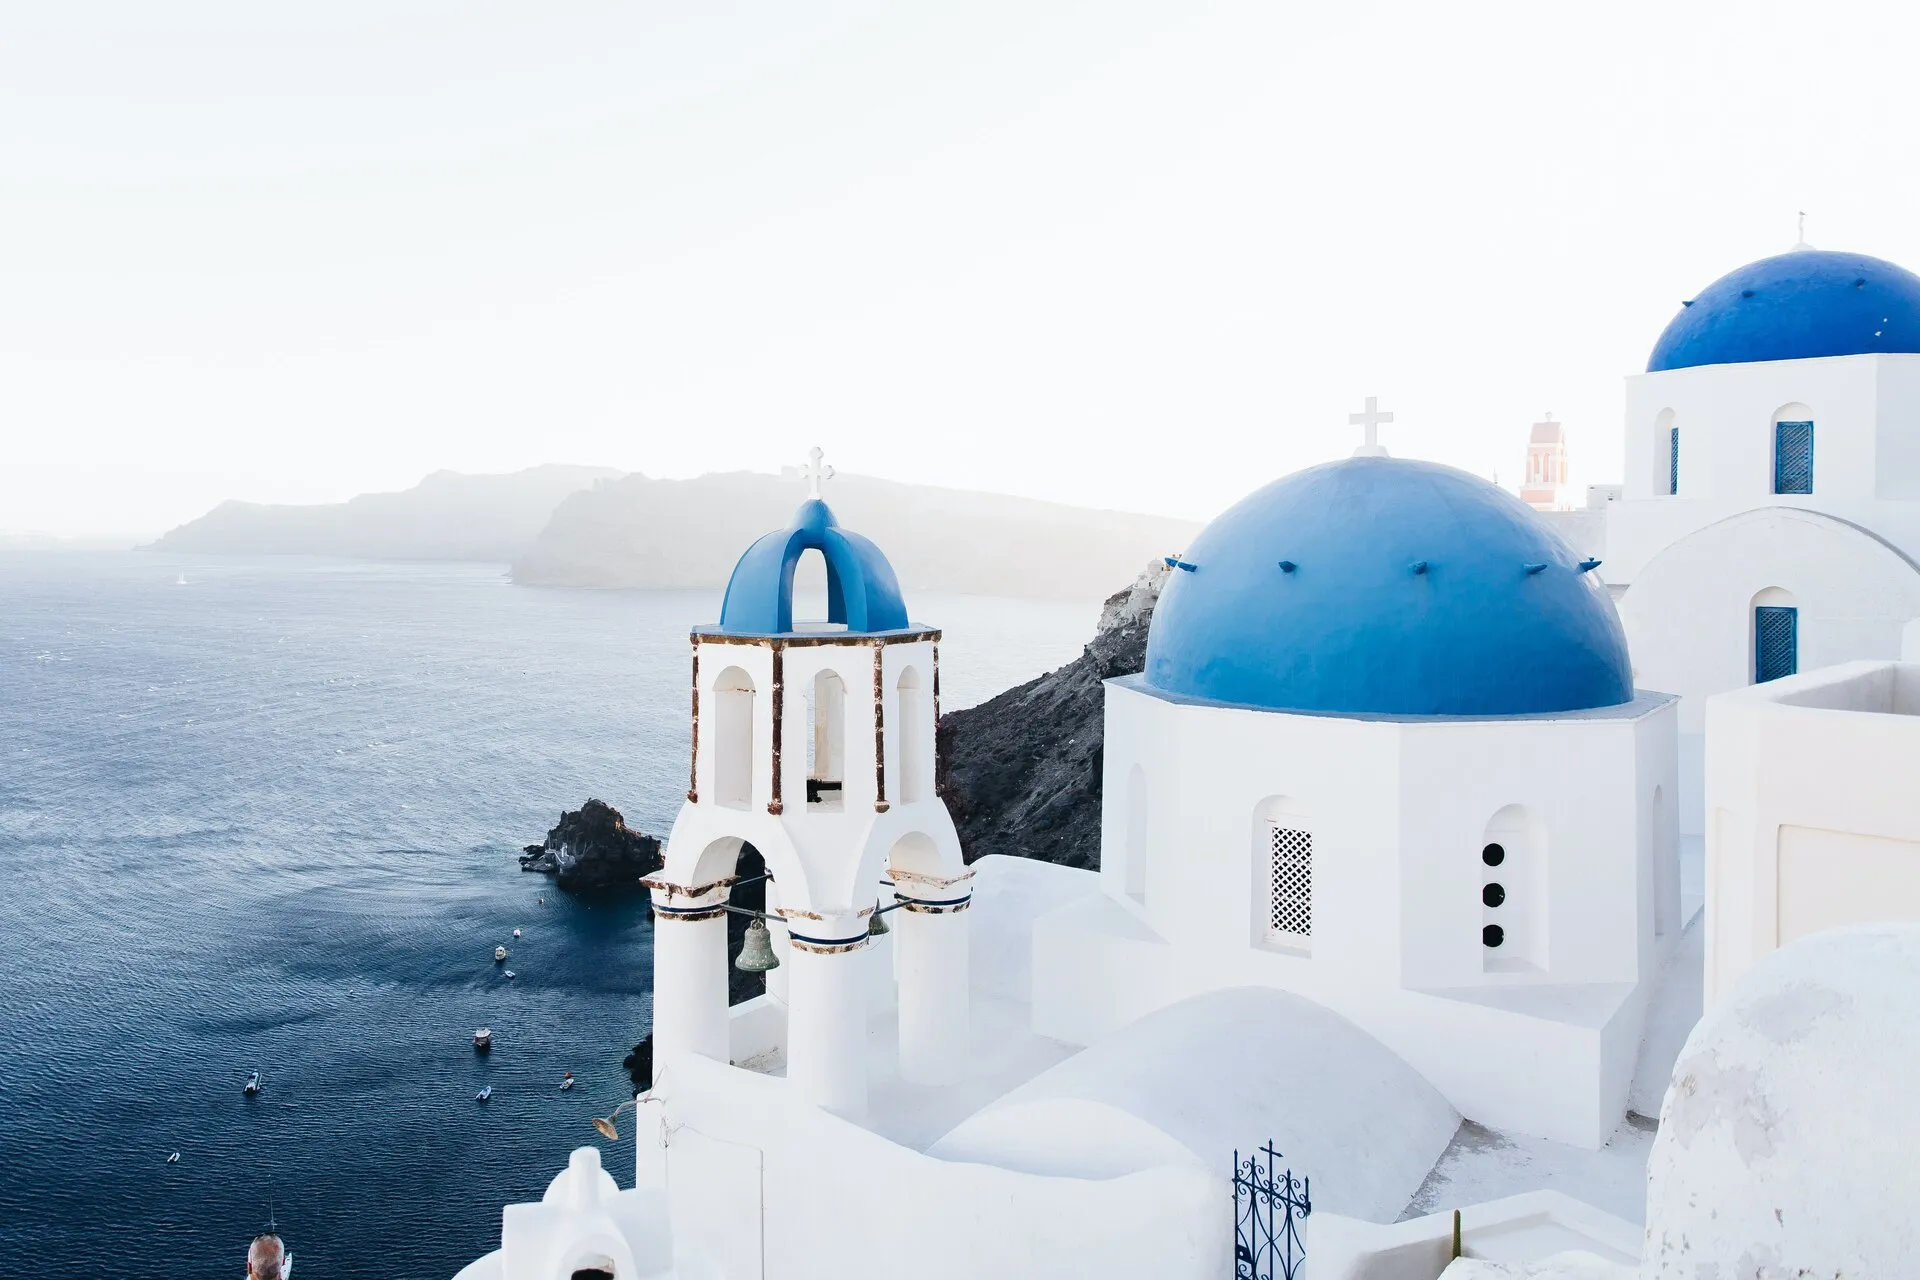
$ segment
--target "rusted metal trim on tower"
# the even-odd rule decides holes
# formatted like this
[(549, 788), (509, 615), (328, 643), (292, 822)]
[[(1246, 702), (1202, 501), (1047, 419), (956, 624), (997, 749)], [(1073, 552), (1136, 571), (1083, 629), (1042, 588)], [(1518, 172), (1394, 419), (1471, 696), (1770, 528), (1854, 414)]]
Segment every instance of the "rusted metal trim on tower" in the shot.
[(939, 629), (923, 629), (881, 634), (850, 632), (833, 632), (772, 635), (737, 635), (696, 629), (690, 633), (697, 643), (789, 647), (887, 645), (939, 640), (942, 634)]
[(853, 919), (864, 919), (873, 913), (874, 907), (869, 906), (856, 909), (850, 913), (836, 912), (831, 917), (827, 914), (800, 908), (777, 906), (771, 909), (772, 914), (787, 920), (802, 919), (817, 921), (824, 921), (830, 918), (838, 918), (850, 914)]
[[(968, 867), (951, 876), (943, 876), (900, 868), (889, 867), (888, 872), (895, 887), (906, 887), (924, 886), (927, 890), (946, 890), (975, 878), (978, 868)], [(938, 899), (927, 893), (924, 900), (932, 901)]]
[(971, 896), (957, 901), (944, 903), (930, 903), (907, 899), (901, 899), (899, 904), (902, 909), (917, 914), (951, 914), (967, 910), (971, 905)]
[(886, 796), (885, 761), (884, 748), (884, 689), (883, 664), (884, 646), (877, 642), (873, 648), (873, 713), (875, 744), (876, 812), (886, 812), (889, 806)]
[(689, 788), (686, 796), (689, 803), (698, 803), (698, 764), (700, 709), (699, 672), (700, 641), (697, 636), (692, 636), (691, 717), (691, 743), (689, 773)]
[(696, 898), (722, 888), (729, 888), (740, 880), (739, 875), (732, 875), (694, 886), (681, 885), (651, 877), (640, 878), (640, 885), (650, 890), (664, 892), (670, 900), (677, 896)]
[(724, 916), (729, 912), (725, 905), (706, 908), (672, 909), (653, 904), (651, 908), (654, 919), (693, 922), (717, 919)]
[(834, 942), (818, 942), (802, 938), (789, 933), (789, 945), (798, 950), (824, 955), (848, 953), (865, 948), (870, 941), (866, 936)]
[(771, 700), (772, 718), (771, 741), (772, 754), (771, 797), (767, 807), (768, 814), (778, 816), (783, 812), (782, 789), (782, 759), (784, 704), (784, 645), (777, 641), (772, 646), (772, 679)]

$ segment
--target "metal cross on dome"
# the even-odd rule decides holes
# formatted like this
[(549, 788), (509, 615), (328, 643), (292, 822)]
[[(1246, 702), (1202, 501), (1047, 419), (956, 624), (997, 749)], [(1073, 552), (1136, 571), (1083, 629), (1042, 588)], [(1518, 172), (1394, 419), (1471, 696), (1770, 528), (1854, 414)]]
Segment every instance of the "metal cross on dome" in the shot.
[(1392, 413), (1378, 411), (1377, 396), (1368, 396), (1365, 401), (1365, 408), (1363, 412), (1348, 415), (1350, 425), (1363, 426), (1365, 431), (1364, 444), (1354, 451), (1356, 456), (1384, 456), (1386, 451), (1377, 441), (1377, 426), (1395, 421)]
[(818, 500), (822, 498), (822, 482), (835, 476), (834, 468), (823, 463), (824, 452), (820, 447), (816, 446), (809, 451), (808, 462), (801, 472), (809, 482), (809, 499)]

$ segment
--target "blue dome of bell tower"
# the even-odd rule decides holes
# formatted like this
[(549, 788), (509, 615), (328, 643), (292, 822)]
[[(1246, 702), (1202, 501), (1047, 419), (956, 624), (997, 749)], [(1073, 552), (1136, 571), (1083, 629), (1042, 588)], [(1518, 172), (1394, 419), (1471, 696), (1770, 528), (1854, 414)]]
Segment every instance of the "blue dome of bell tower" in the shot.
[(723, 598), (719, 628), (728, 633), (773, 636), (794, 631), (793, 604), (794, 574), (801, 555), (810, 550), (820, 551), (825, 562), (828, 592), (828, 621), (856, 634), (906, 629), (910, 624), (894, 569), (872, 541), (840, 527), (827, 503), (815, 496), (802, 504), (789, 527), (759, 537), (738, 560)]

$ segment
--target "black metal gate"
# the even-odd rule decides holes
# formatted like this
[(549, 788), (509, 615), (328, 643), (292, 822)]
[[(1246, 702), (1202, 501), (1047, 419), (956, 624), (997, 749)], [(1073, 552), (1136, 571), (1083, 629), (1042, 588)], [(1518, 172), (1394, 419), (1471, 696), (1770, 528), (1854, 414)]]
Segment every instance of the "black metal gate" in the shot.
[(1254, 1155), (1243, 1160), (1235, 1150), (1233, 1180), (1235, 1203), (1235, 1280), (1300, 1280), (1304, 1275), (1305, 1250), (1300, 1236), (1301, 1225), (1311, 1212), (1309, 1179), (1296, 1179), (1288, 1168), (1275, 1168), (1280, 1155), (1269, 1142)]

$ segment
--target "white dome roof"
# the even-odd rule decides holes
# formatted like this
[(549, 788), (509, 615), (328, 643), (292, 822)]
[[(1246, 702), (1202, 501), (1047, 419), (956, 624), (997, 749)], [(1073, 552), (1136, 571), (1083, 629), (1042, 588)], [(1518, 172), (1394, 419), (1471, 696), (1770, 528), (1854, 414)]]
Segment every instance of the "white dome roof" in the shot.
[(1649, 1165), (1645, 1273), (1648, 1277), (1891, 1276), (1912, 1274), (1920, 1240), (1911, 1206), (1920, 1202), (1920, 1164), (1912, 1154), (1920, 1136), (1920, 1093), (1914, 1086), (1913, 1064), (1920, 1059), (1920, 924), (1862, 926), (1817, 934), (1764, 958), (1695, 1028), (1676, 1066)]

